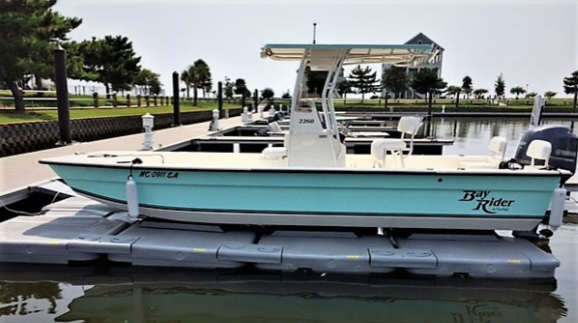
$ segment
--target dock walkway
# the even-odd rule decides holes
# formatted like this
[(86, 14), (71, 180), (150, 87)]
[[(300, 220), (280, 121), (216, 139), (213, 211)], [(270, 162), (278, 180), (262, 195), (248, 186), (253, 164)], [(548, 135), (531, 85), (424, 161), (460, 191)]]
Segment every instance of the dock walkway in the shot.
[[(43, 182), (56, 177), (56, 175), (49, 166), (39, 164), (38, 160), (45, 158), (77, 153), (78, 152), (86, 152), (106, 150), (140, 150), (144, 137), (144, 133), (139, 133), (131, 135), (90, 142), (78, 143), (72, 145), (1, 158), (0, 159), (0, 196), (4, 196), (10, 192), (21, 189), (39, 182)], [(210, 121), (195, 124), (177, 127), (154, 131), (154, 139), (155, 147), (162, 146), (166, 146), (178, 142), (196, 137), (205, 136), (210, 133), (209, 129)], [(227, 119), (222, 119), (219, 121), (221, 128), (227, 128), (241, 125), (241, 117), (234, 117)]]

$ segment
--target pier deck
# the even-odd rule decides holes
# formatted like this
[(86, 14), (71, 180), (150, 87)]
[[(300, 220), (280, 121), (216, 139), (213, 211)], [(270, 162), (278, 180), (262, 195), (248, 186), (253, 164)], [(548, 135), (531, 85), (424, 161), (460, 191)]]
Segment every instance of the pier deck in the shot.
[[(38, 163), (39, 159), (83, 152), (87, 152), (103, 150), (137, 150), (141, 149), (144, 136), (143, 132), (131, 135), (90, 142), (78, 143), (67, 146), (18, 155), (0, 158), (0, 196), (4, 196), (13, 191), (19, 190), (40, 182), (44, 182), (57, 176), (47, 165), (42, 165)], [(155, 147), (164, 146), (196, 137), (204, 136), (210, 133), (209, 128), (210, 122), (204, 122), (195, 124), (154, 131), (154, 139)], [(234, 117), (227, 119), (222, 119), (219, 121), (221, 128), (226, 128), (241, 125), (241, 117)]]

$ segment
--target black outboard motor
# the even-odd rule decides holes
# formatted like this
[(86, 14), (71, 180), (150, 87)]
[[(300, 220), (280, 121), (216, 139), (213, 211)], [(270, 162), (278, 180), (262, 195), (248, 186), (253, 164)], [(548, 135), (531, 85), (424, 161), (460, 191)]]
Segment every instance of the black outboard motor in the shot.
[[(568, 128), (563, 126), (549, 125), (533, 128), (527, 131), (521, 139), (515, 155), (515, 160), (522, 165), (530, 165), (530, 158), (526, 154), (530, 142), (538, 139), (550, 142), (552, 146), (552, 150), (548, 166), (557, 169), (562, 169), (570, 171), (573, 175), (576, 170), (578, 146), (578, 137)], [(543, 165), (545, 161), (536, 161), (535, 165)], [(564, 183), (569, 178), (563, 178)]]

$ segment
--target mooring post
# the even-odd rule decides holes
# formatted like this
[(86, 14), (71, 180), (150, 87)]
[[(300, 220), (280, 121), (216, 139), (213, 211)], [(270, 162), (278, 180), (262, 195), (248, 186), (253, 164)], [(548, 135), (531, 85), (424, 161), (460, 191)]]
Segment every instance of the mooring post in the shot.
[(93, 102), (94, 108), (98, 108), (99, 106), (99, 97), (97, 92), (95, 92), (97, 91), (93, 92)]
[(59, 144), (64, 145), (71, 143), (70, 118), (68, 92), (67, 82), (66, 59), (66, 55), (64, 49), (59, 46), (53, 51), (55, 64), (55, 82), (57, 95), (58, 113), (59, 126), (60, 140)]
[(172, 80), (173, 86), (173, 118), (174, 116), (173, 126), (179, 126), (180, 124), (180, 97), (179, 88), (180, 90), (179, 81), (179, 73), (175, 71), (172, 76), (173, 76)]
[(258, 91), (259, 90), (255, 89), (253, 97), (253, 101), (254, 107), (256, 112), (258, 112)]
[(223, 110), (223, 95), (222, 86), (222, 82), (219, 81), (218, 84), (217, 95), (218, 105), (218, 109), (220, 118), (222, 118), (224, 117)]

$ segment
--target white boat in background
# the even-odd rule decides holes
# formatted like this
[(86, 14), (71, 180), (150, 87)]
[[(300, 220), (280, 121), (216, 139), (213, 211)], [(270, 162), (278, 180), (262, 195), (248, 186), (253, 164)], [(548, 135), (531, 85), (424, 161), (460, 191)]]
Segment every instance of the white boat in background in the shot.
[[(532, 230), (547, 219), (547, 210), (552, 199), (554, 219), (551, 223), (555, 226), (562, 218), (557, 208), (564, 193), (560, 186), (575, 171), (577, 138), (563, 127), (539, 128), (528, 133), (520, 144), (517, 159), (506, 162), (503, 155), (506, 143), (503, 138), (492, 139), (489, 156), (420, 156), (412, 154), (412, 144), (407, 145), (403, 139), (378, 139), (373, 142), (371, 155), (348, 155), (341, 139), (332, 99), (339, 72), (343, 65), (385, 63), (401, 66), (418, 64), (434, 57), (433, 47), (429, 45), (322, 45), (283, 44), (263, 46), (261, 57), (276, 60), (301, 62), (292, 99), (290, 129), (285, 136), (285, 147), (269, 147), (259, 154), (172, 152), (126, 152), (110, 151), (43, 159), (75, 192), (109, 205), (145, 216), (188, 222), (251, 225), (325, 226), (497, 230)], [(328, 73), (320, 100), (302, 99), (302, 85), (306, 67)], [(421, 125), (421, 118), (403, 117), (399, 127), (412, 140)]]

